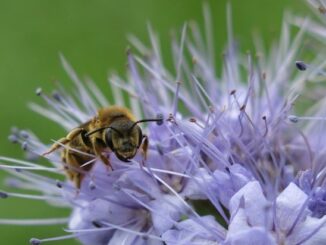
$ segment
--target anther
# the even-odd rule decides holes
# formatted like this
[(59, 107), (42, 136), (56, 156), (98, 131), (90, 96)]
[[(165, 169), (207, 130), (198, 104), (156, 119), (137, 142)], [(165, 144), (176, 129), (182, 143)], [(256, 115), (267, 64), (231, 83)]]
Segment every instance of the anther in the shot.
[(35, 92), (37, 96), (40, 96), (42, 93), (42, 88), (38, 87), (40, 88), (37, 88)]
[(159, 144), (156, 144), (156, 148), (158, 152), (160, 155), (164, 155), (163, 147)]
[(95, 226), (97, 228), (102, 228), (103, 226), (103, 224), (99, 221), (93, 220), (95, 221), (92, 221), (93, 226)]
[(230, 95), (234, 95), (236, 92), (235, 88), (234, 91), (233, 89), (230, 93)]
[(245, 104), (240, 107), (240, 111), (244, 111), (246, 109), (246, 105)]
[(131, 54), (131, 50), (130, 46), (127, 46), (126, 50), (126, 54), (129, 56)]
[(193, 123), (194, 123), (198, 121), (194, 118), (190, 118), (189, 121)]
[(19, 133), (19, 129), (16, 127), (11, 127), (11, 133), (14, 134), (18, 134)]
[(22, 129), (19, 133), (20, 137), (21, 137), (25, 139), (29, 138), (29, 133), (27, 131), (23, 130)]
[(37, 245), (41, 244), (41, 240), (40, 240), (36, 238), (31, 238), (29, 242), (30, 242), (31, 245)]
[(18, 139), (17, 136), (12, 134), (13, 135), (10, 135), (9, 134), (8, 139), (10, 142), (16, 144), (14, 143), (18, 143)]
[(5, 185), (11, 187), (15, 188), (19, 188), (22, 184), (18, 179), (10, 178), (5, 180)]
[(156, 118), (160, 120), (158, 122), (157, 120), (157, 125), (159, 125), (159, 126), (163, 124), (163, 120), (164, 118), (163, 114), (159, 113), (159, 115), (158, 113)]
[(5, 199), (8, 198), (8, 194), (5, 192), (0, 191), (0, 197), (1, 199)]
[(301, 71), (305, 71), (308, 67), (309, 66), (302, 61), (296, 61), (295, 64), (297, 68)]
[(59, 92), (55, 91), (52, 93), (52, 97), (56, 100), (60, 102), (61, 100), (61, 94), (60, 96)]
[(150, 237), (146, 234), (144, 234), (141, 236), (143, 240), (148, 240), (149, 238)]
[(56, 186), (59, 188), (62, 188), (62, 184), (61, 181), (57, 180), (56, 182)]
[(121, 186), (119, 184), (115, 183), (114, 182), (113, 187), (114, 189), (118, 191), (122, 190), (121, 189)]
[(89, 185), (89, 189), (92, 190), (96, 189), (96, 186), (94, 182), (92, 181), (90, 181)]
[(297, 123), (299, 120), (299, 118), (298, 117), (293, 115), (289, 115), (288, 117), (289, 121), (293, 123)]
[(21, 146), (24, 151), (26, 151), (28, 147), (28, 143), (26, 141), (22, 143), (22, 146)]

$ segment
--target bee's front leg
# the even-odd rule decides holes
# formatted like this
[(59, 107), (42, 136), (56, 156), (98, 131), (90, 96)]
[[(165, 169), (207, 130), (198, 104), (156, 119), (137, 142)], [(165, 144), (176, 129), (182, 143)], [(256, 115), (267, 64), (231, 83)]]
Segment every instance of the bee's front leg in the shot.
[(113, 168), (108, 157), (104, 156), (102, 153), (104, 152), (104, 148), (100, 145), (95, 142), (97, 141), (93, 142), (93, 149), (96, 156), (100, 157), (101, 161), (107, 166), (108, 170), (113, 170)]
[(145, 164), (145, 162), (147, 158), (147, 154), (149, 142), (148, 137), (145, 135), (143, 135), (143, 142), (141, 146), (141, 153), (143, 157), (142, 162), (142, 166), (146, 165)]

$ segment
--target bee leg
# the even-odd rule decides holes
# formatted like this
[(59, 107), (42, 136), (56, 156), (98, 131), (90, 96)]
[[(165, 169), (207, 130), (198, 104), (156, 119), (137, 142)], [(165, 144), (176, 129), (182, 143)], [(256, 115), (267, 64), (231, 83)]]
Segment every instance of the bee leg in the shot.
[(68, 143), (81, 133), (84, 129), (82, 128), (76, 128), (72, 130), (66, 137), (62, 138), (51, 146), (51, 148), (46, 152), (42, 154), (44, 156), (51, 153), (56, 150), (63, 146), (64, 145)]
[(142, 166), (146, 165), (145, 164), (145, 162), (147, 158), (147, 153), (149, 141), (148, 142), (148, 137), (145, 135), (143, 135), (143, 140), (144, 138), (141, 148), (141, 153), (143, 157), (142, 162)]
[(66, 138), (62, 138), (59, 140), (51, 146), (51, 148), (46, 152), (41, 155), (43, 156), (47, 155), (58, 149), (63, 145), (68, 143), (70, 141)]
[(88, 173), (91, 169), (93, 165), (93, 163), (88, 164), (81, 168), (80, 166), (87, 162), (91, 161), (91, 157), (86, 158), (82, 155), (78, 153), (75, 153), (69, 150), (65, 149), (63, 153), (64, 155), (62, 158), (63, 162), (67, 165), (64, 166), (66, 173), (68, 177), (74, 184), (77, 190), (78, 194), (81, 187), (81, 185), (86, 173)]
[(68, 164), (64, 166), (66, 173), (67, 177), (73, 182), (77, 190), (79, 190), (81, 186), (82, 180), (84, 176), (80, 171), (81, 171), (78, 159), (74, 154), (69, 151), (68, 150), (65, 156), (65, 163)]
[(107, 166), (108, 170), (113, 170), (113, 168), (108, 158), (106, 157), (102, 154), (103, 150), (104, 149), (100, 146), (99, 146), (95, 143), (93, 143), (94, 148), (93, 146), (93, 148), (95, 153), (99, 158), (100, 156), (101, 161)]
[(73, 180), (78, 191), (80, 190), (81, 184), (84, 177), (84, 174), (78, 173), (80, 172), (75, 172), (74, 179), (75, 180)]
[(107, 167), (108, 171), (113, 171), (113, 168), (108, 158), (104, 156), (101, 154), (100, 153), (100, 158)]

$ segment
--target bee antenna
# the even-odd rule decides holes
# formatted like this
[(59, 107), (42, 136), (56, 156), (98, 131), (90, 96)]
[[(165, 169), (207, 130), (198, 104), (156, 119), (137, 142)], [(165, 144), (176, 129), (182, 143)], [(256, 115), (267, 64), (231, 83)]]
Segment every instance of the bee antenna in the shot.
[(136, 125), (139, 123), (148, 122), (157, 122), (157, 125), (162, 125), (163, 123), (163, 116), (162, 114), (158, 114), (156, 119), (145, 119), (139, 120), (133, 123), (131, 127), (130, 126), (130, 130)]
[(105, 129), (109, 128), (113, 130), (119, 134), (120, 135), (122, 135), (120, 131), (110, 126), (106, 127), (104, 127), (96, 129), (87, 133), (86, 135), (85, 133), (85, 137), (88, 137), (93, 134), (99, 131), (101, 131)]

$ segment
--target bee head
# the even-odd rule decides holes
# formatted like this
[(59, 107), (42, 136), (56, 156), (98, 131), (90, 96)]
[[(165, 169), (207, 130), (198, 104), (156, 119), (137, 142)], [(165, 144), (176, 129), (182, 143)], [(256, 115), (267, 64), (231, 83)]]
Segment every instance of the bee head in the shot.
[(143, 138), (142, 129), (137, 125), (140, 123), (154, 121), (159, 125), (163, 124), (163, 119), (160, 115), (157, 119), (145, 119), (134, 122), (128, 119), (123, 118), (116, 120), (107, 127), (99, 128), (93, 131), (86, 134), (87, 137), (95, 132), (102, 131), (102, 137), (105, 144), (114, 152), (118, 159), (125, 162), (129, 162), (136, 154), (139, 147), (141, 146)]
[(112, 123), (110, 127), (105, 130), (105, 141), (107, 145), (116, 155), (120, 160), (127, 162), (135, 156), (139, 147), (140, 147), (143, 138), (141, 129), (138, 125), (134, 125), (134, 122), (125, 119), (121, 119), (116, 121)]

